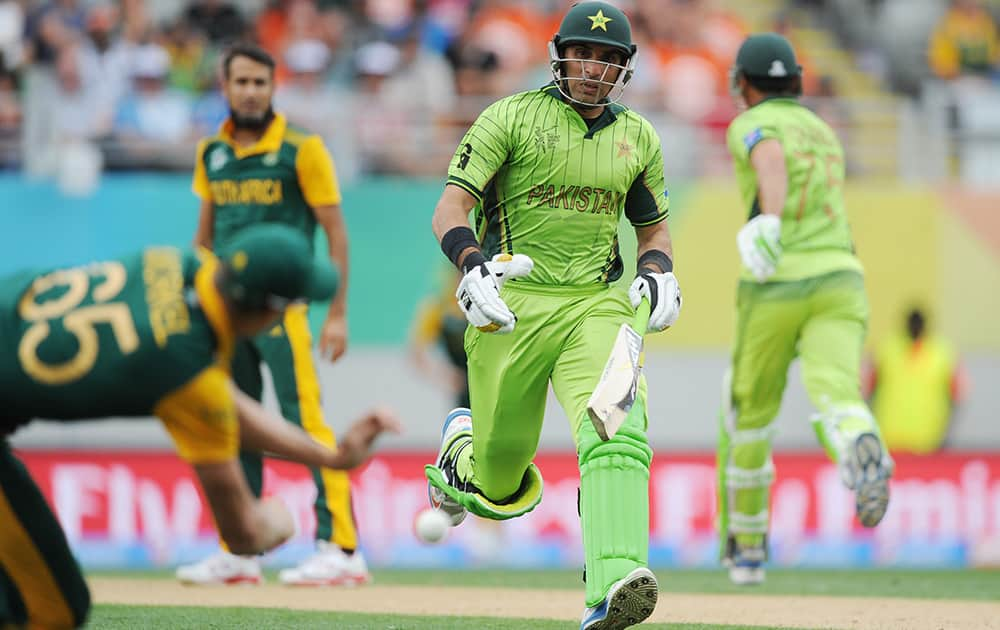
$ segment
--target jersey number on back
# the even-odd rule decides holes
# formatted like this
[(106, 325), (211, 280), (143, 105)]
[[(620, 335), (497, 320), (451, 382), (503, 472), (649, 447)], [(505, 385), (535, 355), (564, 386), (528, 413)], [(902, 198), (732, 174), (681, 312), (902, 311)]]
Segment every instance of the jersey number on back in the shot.
[[(797, 220), (801, 220), (804, 214), (810, 188), (809, 186), (816, 170), (825, 170), (825, 190), (829, 192), (840, 189), (844, 183), (841, 174), (843, 170), (843, 158), (836, 154), (828, 154), (823, 158), (812, 153), (802, 152), (796, 152), (795, 157), (807, 164), (808, 168), (805, 182), (802, 186), (796, 217)], [(828, 203), (823, 206), (824, 213), (832, 220), (836, 218), (832, 208)]]
[[(24, 334), (18, 347), (18, 357), (25, 372), (36, 381), (48, 385), (63, 385), (80, 379), (92, 369), (98, 358), (99, 342), (95, 325), (107, 323), (122, 354), (129, 354), (139, 347), (139, 339), (130, 310), (125, 303), (110, 303), (124, 288), (128, 276), (124, 267), (120, 262), (110, 261), (83, 267), (56, 271), (36, 279), (18, 304), (18, 313), (22, 320), (33, 323)], [(38, 357), (38, 348), (50, 334), (49, 320), (62, 318), (65, 330), (75, 336), (78, 344), (77, 353), (71, 358), (59, 364), (46, 363)], [(36, 297), (58, 287), (66, 288), (64, 292), (54, 299), (37, 302)], [(95, 304), (80, 307), (81, 302), (90, 294)]]

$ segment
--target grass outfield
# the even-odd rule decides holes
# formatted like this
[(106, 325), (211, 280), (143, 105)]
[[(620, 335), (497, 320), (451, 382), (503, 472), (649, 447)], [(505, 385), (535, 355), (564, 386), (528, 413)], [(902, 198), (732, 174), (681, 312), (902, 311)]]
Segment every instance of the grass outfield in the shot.
[[(162, 629), (204, 628), (211, 629), (262, 628), (281, 630), (295, 628), (353, 630), (369, 629), (402, 630), (454, 630), (470, 628), (487, 630), (562, 629), (573, 626), (565, 621), (484, 617), (432, 617), (398, 614), (305, 611), (274, 608), (210, 608), (191, 606), (141, 606), (96, 604), (87, 628), (121, 630), (137, 628)], [(766, 584), (752, 588), (736, 588), (729, 583), (723, 571), (661, 570), (657, 571), (662, 592), (683, 594), (700, 593), (720, 594), (815, 595), (854, 597), (888, 597), (930, 600), (967, 600), (1000, 601), (1000, 570), (936, 571), (874, 570), (853, 571), (770, 570)], [(454, 586), (573, 590), (583, 591), (579, 573), (574, 571), (521, 571), (499, 570), (475, 571), (375, 570), (375, 578), (378, 585), (439, 586), (443, 589)], [(733, 630), (741, 628), (760, 630), (763, 626), (657, 623), (648, 623), (641, 626), (650, 630)], [(140, 581), (148, 580), (152, 589), (159, 580), (173, 581), (165, 572), (113, 573), (91, 572), (92, 576), (125, 576)], [(276, 575), (270, 572), (267, 577), (270, 584), (276, 584)]]
[[(1000, 570), (822, 570), (768, 569), (766, 584), (754, 587), (738, 587), (730, 583), (724, 570), (673, 570), (655, 569), (661, 592), (736, 594), (756, 593), (778, 595), (818, 595), (864, 597), (894, 597), (927, 599), (1000, 600)], [(439, 586), (461, 586), (548, 589), (580, 589), (582, 598), (583, 585), (581, 571), (497, 570), (386, 570), (374, 569), (376, 584)], [(89, 572), (88, 575), (104, 575), (134, 577), (138, 579), (172, 579), (172, 573), (156, 571), (127, 573), (117, 572)], [(266, 573), (267, 583), (277, 583), (277, 572)]]
[[(563, 621), (474, 617), (449, 618), (367, 614), (293, 611), (269, 609), (213, 609), (210, 615), (206, 615), (205, 608), (193, 607), (153, 607), (96, 605), (87, 628), (106, 630), (134, 630), (139, 628), (151, 630), (227, 630), (236, 629), (301, 630), (551, 630), (565, 630), (573, 625)], [(637, 626), (643, 630), (761, 630), (761, 626), (650, 623)]]
[[(934, 599), (967, 599), (1000, 601), (1000, 570), (923, 571), (879, 570), (811, 570), (773, 569), (768, 571), (766, 584), (756, 587), (738, 587), (730, 583), (723, 570), (676, 570), (660, 569), (655, 571), (661, 592), (738, 594), (753, 593), (781, 595), (813, 595), (891, 597)], [(567, 588), (583, 590), (581, 572), (547, 571), (419, 571), (392, 570), (375, 572), (377, 583), (390, 584), (452, 585), (518, 588)]]

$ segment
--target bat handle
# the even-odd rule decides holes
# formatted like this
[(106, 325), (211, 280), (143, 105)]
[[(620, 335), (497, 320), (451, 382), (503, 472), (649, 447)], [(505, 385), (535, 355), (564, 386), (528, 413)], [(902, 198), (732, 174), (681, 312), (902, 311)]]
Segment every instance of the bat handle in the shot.
[(632, 326), (635, 331), (641, 335), (645, 335), (646, 332), (651, 311), (651, 306), (648, 300), (644, 296), (636, 310)]

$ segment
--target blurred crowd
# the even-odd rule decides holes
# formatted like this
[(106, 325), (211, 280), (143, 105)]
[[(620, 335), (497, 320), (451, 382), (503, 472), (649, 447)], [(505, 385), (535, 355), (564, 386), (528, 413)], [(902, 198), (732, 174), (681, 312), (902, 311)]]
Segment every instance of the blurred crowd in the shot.
[[(218, 61), (226, 46), (234, 41), (256, 40), (278, 61), (275, 105), (295, 123), (321, 134), (331, 148), (343, 180), (364, 174), (441, 175), (460, 134), (488, 102), (516, 91), (540, 86), (550, 79), (546, 45), (573, 0), (189, 0), (187, 4), (156, 0), (0, 0), (0, 167), (19, 168), (32, 175), (44, 176), (90, 169), (190, 168), (197, 138), (213, 133), (229, 111), (220, 90)], [(734, 111), (727, 90), (727, 73), (738, 46), (750, 28), (731, 3), (720, 0), (622, 0), (618, 3), (630, 13), (639, 54), (637, 70), (624, 100), (649, 117), (673, 147), (718, 143)], [(976, 0), (954, 0), (926, 42), (926, 67), (947, 80), (967, 74), (994, 76), (999, 53), (996, 24), (986, 5)], [(856, 4), (858, 16), (893, 3), (889, 0), (791, 0), (769, 3), (781, 9), (766, 26), (794, 36), (796, 8), (836, 24), (839, 13)], [(850, 113), (838, 103), (836, 81), (816, 70), (806, 46), (800, 46), (808, 101), (838, 129), (847, 129)], [(874, 45), (846, 27), (839, 31), (847, 47), (863, 52)]]

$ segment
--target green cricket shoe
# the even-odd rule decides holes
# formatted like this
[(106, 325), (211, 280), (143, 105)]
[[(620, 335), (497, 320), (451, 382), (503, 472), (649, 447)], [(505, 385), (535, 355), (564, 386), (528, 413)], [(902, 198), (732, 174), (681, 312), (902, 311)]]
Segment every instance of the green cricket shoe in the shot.
[[(440, 470), (448, 484), (457, 487), (460, 482), (456, 468), (458, 457), (463, 450), (472, 446), (472, 425), (471, 410), (459, 407), (454, 409), (448, 414), (442, 429), (442, 439), (436, 466)], [(467, 514), (466, 508), (435, 485), (428, 481), (428, 498), (432, 507), (440, 510), (450, 517), (452, 528), (463, 522)]]
[(658, 597), (658, 584), (655, 576), (647, 567), (638, 567), (622, 579), (612, 584), (605, 598), (597, 606), (586, 608), (581, 623), (580, 630), (621, 630), (639, 624), (650, 616), (655, 608)]
[(845, 463), (851, 482), (849, 486), (855, 491), (856, 514), (859, 521), (864, 527), (872, 528), (878, 525), (886, 513), (889, 501), (889, 480), (893, 471), (892, 461), (885, 454), (881, 441), (875, 433), (867, 432), (861, 434), (856, 438), (851, 450), (849, 459)]

